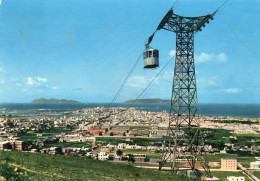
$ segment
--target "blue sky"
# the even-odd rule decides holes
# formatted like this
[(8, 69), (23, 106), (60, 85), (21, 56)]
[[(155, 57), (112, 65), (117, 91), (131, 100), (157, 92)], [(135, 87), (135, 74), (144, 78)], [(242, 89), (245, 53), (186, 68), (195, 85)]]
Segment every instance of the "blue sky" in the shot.
[[(144, 42), (154, 31), (163, 17), (175, 1), (169, 0), (63, 0), (2, 0), (0, 11), (0, 102), (29, 102), (37, 98), (59, 98), (72, 99), (84, 102), (110, 102), (144, 48)], [(260, 41), (260, 0), (231, 0), (202, 31), (195, 35), (195, 55), (198, 97), (199, 103), (260, 103), (260, 57), (259, 53)], [(143, 60), (140, 60), (133, 73), (116, 101), (120, 102), (130, 99), (135, 99), (152, 79), (169, 60), (175, 49), (175, 34), (161, 29), (155, 36), (151, 46), (160, 50), (160, 68), (152, 70), (143, 70)], [(175, 7), (174, 12), (183, 16), (199, 16), (213, 13), (225, 0), (179, 0)], [(173, 61), (155, 82), (143, 98), (156, 98), (169, 99), (171, 94), (172, 79), (174, 66)]]

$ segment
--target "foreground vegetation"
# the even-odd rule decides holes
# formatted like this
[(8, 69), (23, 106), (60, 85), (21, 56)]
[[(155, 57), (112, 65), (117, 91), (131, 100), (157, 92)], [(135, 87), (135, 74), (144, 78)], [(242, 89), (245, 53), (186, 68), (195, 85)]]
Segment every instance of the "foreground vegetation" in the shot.
[(255, 174), (253, 175), (260, 179), (260, 171), (251, 171), (252, 174)]
[(169, 172), (161, 172), (154, 170), (148, 170), (144, 169), (136, 168), (131, 165), (114, 163), (106, 162), (95, 160), (90, 159), (83, 157), (70, 157), (59, 155), (51, 155), (35, 153), (21, 152), (11, 151), (13, 152), (0, 151), (0, 175), (5, 177), (10, 176), (9, 180), (13, 179), (18, 178), (18, 180), (119, 180), (180, 180), (185, 181), (192, 180), (182, 175), (173, 175)]

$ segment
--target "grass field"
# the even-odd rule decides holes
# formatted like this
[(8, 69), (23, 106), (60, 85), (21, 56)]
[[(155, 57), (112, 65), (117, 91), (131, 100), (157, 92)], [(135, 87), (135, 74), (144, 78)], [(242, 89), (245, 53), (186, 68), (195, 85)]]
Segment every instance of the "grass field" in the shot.
[(251, 171), (251, 173), (255, 176), (260, 179), (260, 171)]
[(256, 161), (255, 157), (239, 157), (235, 154), (217, 154), (213, 155), (207, 155), (207, 157), (208, 161), (213, 162), (221, 162), (221, 158), (236, 158), (238, 162), (252, 162)]
[(192, 180), (182, 175), (173, 175), (169, 172), (160, 172), (155, 170), (151, 170), (136, 168), (129, 164), (125, 164), (113, 163), (89, 159), (84, 157), (70, 157), (59, 155), (51, 155), (35, 153), (21, 152), (11, 151), (13, 152), (0, 151), (0, 174), (6, 167), (1, 166), (3, 159), (9, 160), (8, 165), (13, 169), (18, 171), (16, 172), (23, 176), (25, 181), (36, 180), (78, 180), (76, 181), (85, 180), (96, 180), (100, 181), (105, 180), (118, 180), (116, 181), (125, 180), (138, 180), (142, 181), (151, 180), (157, 181), (155, 180), (180, 180), (185, 181)]
[(20, 136), (21, 140), (26, 141), (30, 141), (38, 139), (37, 138), (36, 134), (32, 133), (19, 133), (18, 136), (19, 138)]
[(122, 150), (124, 154), (146, 154), (147, 156), (147, 158), (158, 158), (158, 160), (161, 156), (161, 153), (156, 153), (152, 152), (139, 149), (125, 149), (127, 150)]
[(251, 137), (260, 138), (260, 134), (233, 134), (234, 136), (243, 137)]
[(213, 162), (220, 162), (221, 160), (221, 158), (237, 158), (237, 155), (229, 154), (217, 154), (215, 155), (207, 155), (207, 157), (208, 161)]
[(240, 162), (254, 162), (258, 160), (254, 157), (237, 157), (237, 161)]

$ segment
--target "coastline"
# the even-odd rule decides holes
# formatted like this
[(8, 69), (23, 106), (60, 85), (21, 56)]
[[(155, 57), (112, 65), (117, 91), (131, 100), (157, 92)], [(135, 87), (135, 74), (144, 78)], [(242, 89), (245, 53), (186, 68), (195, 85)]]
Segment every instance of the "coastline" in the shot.
[[(199, 116), (220, 116), (238, 118), (256, 118), (256, 119), (260, 118), (260, 104), (253, 103), (251, 104), (240, 104), (242, 103), (237, 104), (231, 103), (232, 104), (222, 103), (201, 103), (199, 106)], [(50, 110), (55, 110), (59, 112), (63, 112), (67, 110), (78, 110), (97, 107), (108, 107), (110, 103), (0, 103), (0, 108), (2, 112), (4, 108), (5, 109), (9, 109), (11, 110), (6, 110), (6, 114), (8, 114), (15, 110), (20, 110), (23, 112), (27, 110), (46, 109)], [(134, 105), (122, 103), (114, 103), (111, 107), (125, 107), (127, 108), (131, 106), (139, 110), (143, 111), (156, 112), (160, 112), (164, 111), (169, 112), (170, 104), (160, 104), (156, 103), (150, 104), (136, 104)]]

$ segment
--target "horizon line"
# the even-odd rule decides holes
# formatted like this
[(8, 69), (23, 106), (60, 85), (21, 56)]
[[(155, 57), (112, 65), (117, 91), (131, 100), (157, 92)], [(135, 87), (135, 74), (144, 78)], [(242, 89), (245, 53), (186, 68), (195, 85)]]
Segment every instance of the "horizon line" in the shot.
[[(110, 102), (82, 102), (78, 101), (78, 103), (59, 103), (51, 102), (41, 103), (39, 102), (40, 103), (28, 102), (0, 102), (0, 104), (110, 104)], [(260, 103), (248, 102), (201, 102), (198, 104), (260, 104)], [(137, 104), (170, 104), (168, 103), (134, 103)], [(118, 102), (116, 102), (114, 103), (112, 104), (130, 104), (132, 103)]]

